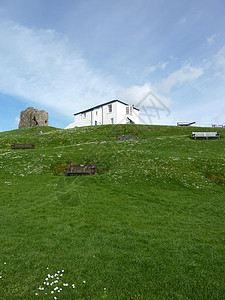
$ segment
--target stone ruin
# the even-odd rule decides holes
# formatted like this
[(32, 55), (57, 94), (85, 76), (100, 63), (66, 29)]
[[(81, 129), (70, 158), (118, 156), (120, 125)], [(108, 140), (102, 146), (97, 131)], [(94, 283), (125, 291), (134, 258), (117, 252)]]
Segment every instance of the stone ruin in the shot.
[(28, 108), (20, 113), (20, 117), (19, 128), (31, 127), (40, 126), (48, 126), (48, 114), (47, 112), (43, 110), (39, 111), (38, 109), (34, 109), (33, 107), (28, 107)]

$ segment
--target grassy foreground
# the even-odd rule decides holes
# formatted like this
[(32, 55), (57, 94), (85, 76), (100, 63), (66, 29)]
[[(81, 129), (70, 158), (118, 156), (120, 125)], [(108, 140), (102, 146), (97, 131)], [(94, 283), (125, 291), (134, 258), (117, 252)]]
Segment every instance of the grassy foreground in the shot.
[[(191, 131), (204, 131), (208, 129), (174, 127), (130, 125), (113, 126), (87, 127), (64, 130), (48, 127), (24, 129), (0, 133), (0, 299), (205, 299), (224, 299), (225, 253), (224, 215), (225, 185), (225, 129), (218, 129), (221, 135), (221, 140), (190, 140)], [(83, 164), (96, 162), (98, 173), (92, 176), (78, 176), (66, 177), (61, 173), (69, 163)], [(14, 143), (28, 143), (35, 142), (35, 149), (11, 150), (10, 145)], [(117, 134), (129, 134), (139, 136), (137, 141), (117, 141)], [(44, 133), (38, 136), (41, 129)]]

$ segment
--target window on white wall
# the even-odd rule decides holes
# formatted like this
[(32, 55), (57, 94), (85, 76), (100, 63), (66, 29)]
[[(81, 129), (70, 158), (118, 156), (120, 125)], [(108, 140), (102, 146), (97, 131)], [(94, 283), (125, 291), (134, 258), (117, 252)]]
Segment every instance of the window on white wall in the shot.
[(111, 118), (111, 124), (114, 124), (114, 118)]
[(83, 119), (87, 118), (86, 117), (86, 113), (83, 113)]
[(96, 111), (96, 117), (98, 115), (98, 111)]
[(126, 114), (128, 115), (132, 115), (133, 111), (132, 112), (133, 108), (132, 106), (126, 106)]
[(112, 113), (112, 104), (109, 104), (108, 107), (108, 113)]

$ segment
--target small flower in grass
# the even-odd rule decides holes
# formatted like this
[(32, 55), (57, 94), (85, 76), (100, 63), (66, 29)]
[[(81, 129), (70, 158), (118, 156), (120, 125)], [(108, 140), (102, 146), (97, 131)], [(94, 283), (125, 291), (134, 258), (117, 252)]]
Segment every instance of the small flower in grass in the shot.
[(2, 279), (2, 276), (0, 276), (0, 279)]
[(38, 293), (35, 293), (36, 296), (38, 296)]
[(74, 289), (75, 288), (75, 284), (72, 284), (72, 288)]
[(83, 283), (84, 284), (87, 282), (84, 280)]

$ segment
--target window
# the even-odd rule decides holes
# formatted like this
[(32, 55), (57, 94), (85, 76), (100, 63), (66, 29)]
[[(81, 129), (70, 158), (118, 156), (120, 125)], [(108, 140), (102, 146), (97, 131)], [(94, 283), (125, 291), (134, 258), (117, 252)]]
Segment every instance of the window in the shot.
[(96, 117), (98, 115), (98, 111), (96, 111)]
[(108, 113), (112, 113), (112, 104), (109, 104), (108, 107)]
[(83, 119), (87, 118), (86, 117), (86, 113), (83, 113)]
[(114, 118), (111, 118), (111, 124), (114, 124)]
[(131, 106), (126, 106), (126, 114), (128, 115), (132, 115), (132, 111), (133, 107)]

